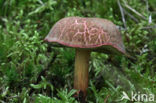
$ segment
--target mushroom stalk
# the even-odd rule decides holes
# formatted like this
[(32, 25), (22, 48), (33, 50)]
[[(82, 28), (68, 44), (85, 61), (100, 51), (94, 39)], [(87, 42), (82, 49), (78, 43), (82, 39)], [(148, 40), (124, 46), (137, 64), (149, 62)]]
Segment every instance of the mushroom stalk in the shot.
[(88, 72), (89, 66), (90, 52), (89, 50), (81, 49), (76, 49), (75, 64), (74, 79), (74, 89), (81, 91), (83, 94), (84, 100), (86, 96), (86, 90), (88, 87)]

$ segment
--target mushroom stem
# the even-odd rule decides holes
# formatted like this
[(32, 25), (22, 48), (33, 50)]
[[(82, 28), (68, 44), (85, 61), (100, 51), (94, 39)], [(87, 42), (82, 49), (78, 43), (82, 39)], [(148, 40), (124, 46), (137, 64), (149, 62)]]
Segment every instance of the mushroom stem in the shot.
[(86, 90), (88, 87), (88, 70), (89, 66), (90, 52), (89, 50), (81, 49), (76, 49), (75, 63), (75, 67), (74, 80), (74, 89), (81, 91), (83, 94), (84, 100), (86, 96)]

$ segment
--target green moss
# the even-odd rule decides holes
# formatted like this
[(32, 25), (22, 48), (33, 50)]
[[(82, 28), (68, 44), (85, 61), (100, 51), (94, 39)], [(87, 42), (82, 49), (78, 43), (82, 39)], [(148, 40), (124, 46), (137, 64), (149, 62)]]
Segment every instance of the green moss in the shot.
[[(116, 1), (112, 0), (40, 0), (0, 0), (0, 72), (0, 102), (17, 103), (48, 103), (76, 103), (79, 101), (72, 97), (75, 91), (70, 91), (73, 86), (74, 54), (74, 49), (70, 48), (55, 48), (43, 42), (44, 37), (46, 36), (52, 26), (60, 19), (64, 17), (71, 16), (94, 17), (107, 18), (119, 26), (124, 27), (120, 10)], [(90, 79), (87, 102), (90, 103), (103, 103), (105, 100), (109, 103), (128, 103), (131, 101), (120, 101), (123, 90), (129, 94), (133, 91), (139, 91), (143, 93), (156, 93), (156, 70), (155, 72), (156, 64), (156, 35), (155, 37), (156, 32), (155, 28), (149, 29), (155, 25), (156, 19), (155, 20), (156, 15), (155, 0), (147, 0), (149, 8), (147, 10), (147, 5), (146, 0), (119, 0), (124, 9), (137, 20), (137, 22), (125, 13), (125, 17), (127, 28), (126, 30), (121, 30), (126, 50), (134, 59), (127, 58), (123, 56), (113, 56), (109, 54), (96, 53), (92, 53), (90, 64)], [(125, 6), (125, 3), (145, 17), (145, 19)], [(148, 20), (151, 13), (152, 15), (152, 23), (149, 25)], [(42, 74), (42, 70), (47, 70)], [(39, 86), (41, 88), (35, 88), (35, 86)], [(37, 76), (44, 76), (44, 79), (40, 77)]]

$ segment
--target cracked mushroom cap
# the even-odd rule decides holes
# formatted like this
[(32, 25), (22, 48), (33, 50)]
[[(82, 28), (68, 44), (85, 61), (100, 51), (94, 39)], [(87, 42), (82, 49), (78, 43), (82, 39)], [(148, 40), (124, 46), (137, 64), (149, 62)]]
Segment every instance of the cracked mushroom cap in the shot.
[(114, 53), (126, 54), (125, 49), (123, 44), (122, 37), (118, 29), (117, 30), (115, 23), (114, 25), (111, 21), (104, 19), (96, 18), (92, 18), (74, 17), (68, 17), (60, 20), (54, 25), (49, 33), (46, 37), (45, 40), (54, 44), (68, 46), (68, 47), (79, 48), (89, 49), (90, 50), (103, 52), (108, 53)]

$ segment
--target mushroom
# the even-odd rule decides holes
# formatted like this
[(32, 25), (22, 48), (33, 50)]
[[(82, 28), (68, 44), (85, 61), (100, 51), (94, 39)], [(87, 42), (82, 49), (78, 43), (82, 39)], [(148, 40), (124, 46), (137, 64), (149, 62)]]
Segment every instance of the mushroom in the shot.
[(55, 45), (62, 45), (67, 47), (71, 47), (76, 49), (75, 62), (74, 81), (74, 89), (75, 89), (82, 92), (85, 99), (87, 92), (86, 91), (88, 87), (88, 72), (90, 55), (91, 51), (101, 52), (115, 54), (125, 54), (125, 49), (123, 44), (121, 35), (119, 31), (114, 24), (110, 21), (105, 19), (97, 18), (74, 17), (73, 17), (67, 17), (60, 20), (54, 25), (49, 33), (44, 40), (51, 43)]

